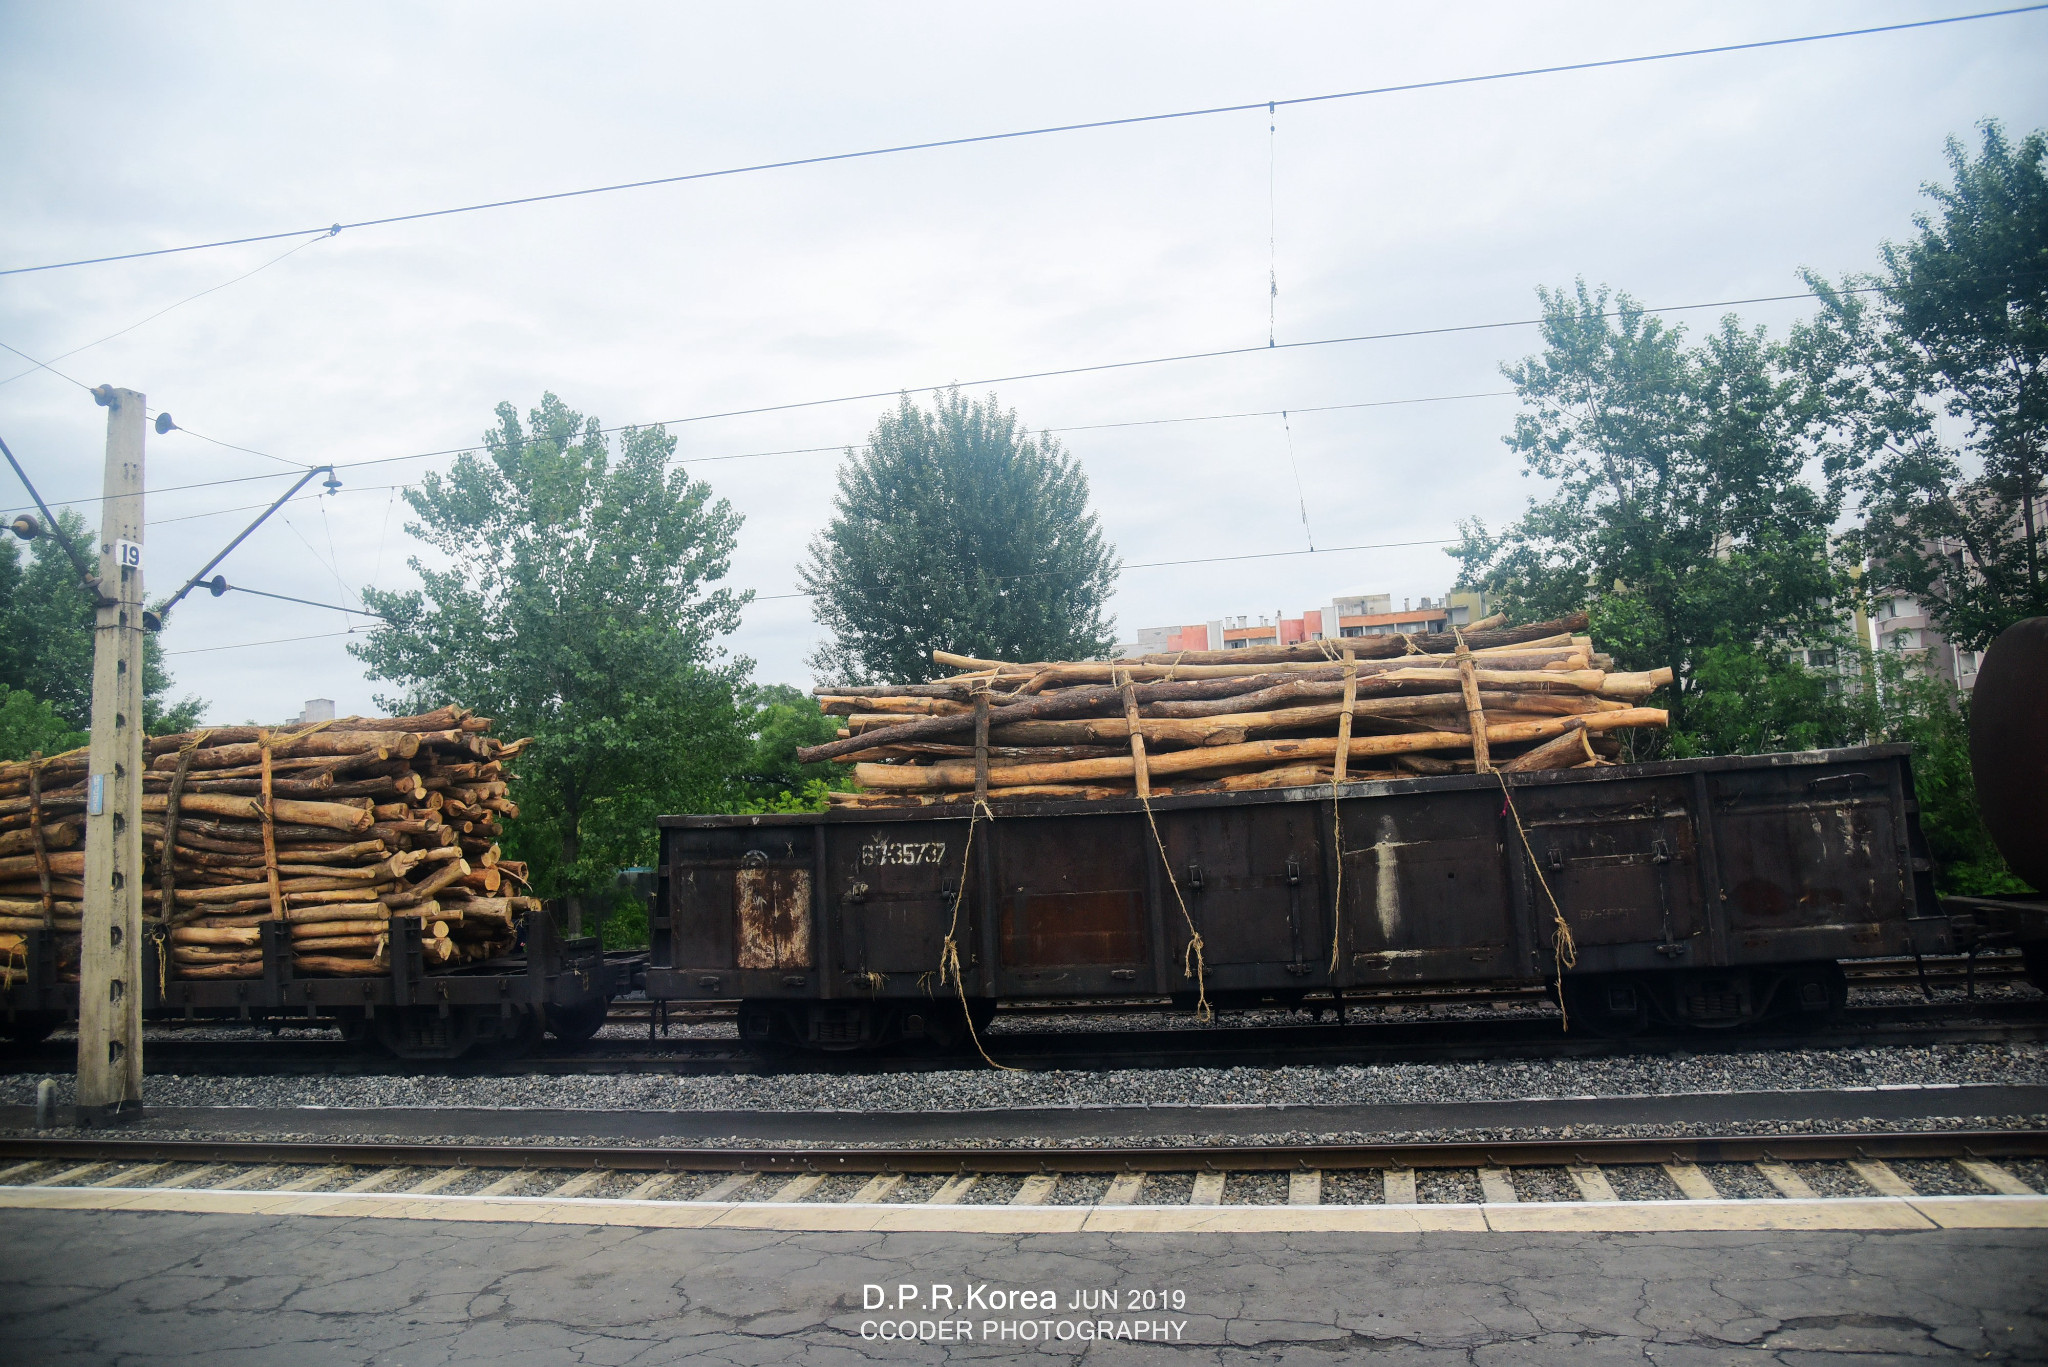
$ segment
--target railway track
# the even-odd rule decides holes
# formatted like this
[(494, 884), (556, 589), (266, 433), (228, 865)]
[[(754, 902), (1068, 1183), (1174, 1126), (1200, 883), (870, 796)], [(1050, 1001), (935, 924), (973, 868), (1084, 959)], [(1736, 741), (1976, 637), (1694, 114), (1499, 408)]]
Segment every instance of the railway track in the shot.
[[(1523, 1205), (1660, 1206), (1666, 1227), (1741, 1227), (1725, 1208), (1730, 1203), (1753, 1205), (1771, 1220), (1794, 1208), (1809, 1225), (1830, 1226), (1819, 1208), (1979, 1197), (2026, 1198), (2024, 1224), (2048, 1221), (2048, 1133), (2006, 1131), (1196, 1148), (973, 1149), (948, 1148), (705, 1149), (446, 1143), (172, 1141), (106, 1138), (0, 1138), (0, 1205), (135, 1206), (141, 1197), (175, 1197), (173, 1205), (142, 1208), (236, 1209), (217, 1197), (472, 1198), (472, 1203), (439, 1218), (512, 1218), (479, 1213), (474, 1202), (520, 1201), (528, 1219), (548, 1204), (586, 1202), (582, 1215), (598, 1216), (590, 1206), (640, 1207), (637, 1218), (678, 1203), (787, 1213), (800, 1206), (815, 1220), (833, 1207), (1338, 1207), (1382, 1210)], [(604, 1213), (633, 1224), (634, 1209)], [(302, 1212), (337, 1214), (318, 1203)]]
[[(1560, 1030), (1554, 1017), (1537, 1015), (1379, 1020), (1370, 1022), (1085, 1031), (999, 1030), (983, 1040), (993, 1056), (1008, 1066), (1033, 1070), (1079, 1070), (1357, 1065), (1528, 1058), (1592, 1058), (1671, 1054), (1724, 1054), (1756, 1051), (2032, 1042), (2048, 1039), (2048, 1001), (2028, 1000), (1851, 1007), (1824, 1025), (1797, 1030), (1695, 1031), (1644, 1034), (1619, 1040)], [(931, 1072), (983, 1066), (973, 1051), (907, 1046), (873, 1052), (817, 1053), (775, 1050), (724, 1038), (598, 1038), (577, 1045), (552, 1041), (518, 1059), (401, 1060), (337, 1039), (255, 1036), (235, 1039), (153, 1038), (145, 1057), (151, 1073), (197, 1076), (340, 1076), (426, 1074), (469, 1076), (791, 1073), (872, 1074)], [(61, 1037), (0, 1058), (0, 1073), (27, 1074), (70, 1071), (76, 1045)]]

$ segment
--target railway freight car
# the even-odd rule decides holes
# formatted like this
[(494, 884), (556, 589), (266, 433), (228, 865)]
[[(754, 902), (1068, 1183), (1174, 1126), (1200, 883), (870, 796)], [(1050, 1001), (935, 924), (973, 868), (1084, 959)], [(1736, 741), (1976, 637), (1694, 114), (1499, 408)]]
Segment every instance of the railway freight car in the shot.
[[(403, 1059), (452, 1059), (476, 1050), (510, 1056), (522, 1052), (550, 1031), (567, 1040), (585, 1040), (603, 1024), (609, 1000), (621, 987), (596, 938), (565, 939), (555, 931), (553, 918), (545, 913), (528, 918), (523, 946), (507, 957), (451, 968), (432, 968), (423, 956), (418, 922), (393, 918), (389, 969), (371, 976), (297, 976), (286, 922), (263, 924), (261, 976), (218, 980), (180, 980), (161, 971), (159, 941), (146, 935), (143, 950), (144, 1020), (338, 1024), (345, 1037), (380, 1046)], [(0, 975), (0, 1038), (36, 1043), (77, 1014), (78, 983), (60, 972), (52, 936), (34, 929), (22, 936), (23, 948)]]
[(814, 815), (664, 817), (647, 992), (654, 999), (740, 999), (742, 1037), (817, 1048), (863, 1048), (905, 1038), (958, 1036), (962, 1013), (984, 1020), (1002, 1000), (1170, 997), (1190, 1007), (1342, 1002), (1345, 993), (1402, 984), (1561, 985), (1571, 1028), (1626, 1033), (1652, 1026), (1729, 1027), (1781, 1016), (1823, 1017), (1844, 1002), (1843, 959), (1952, 951), (1963, 946), (1937, 905), (1916, 815), (1908, 747), (1887, 746), (1498, 775), (1468, 775), (1152, 799), (993, 804), (981, 818), (959, 809), (840, 810)]
[(2010, 891), (1997, 896), (1944, 898), (1943, 907), (1972, 940), (1990, 946), (2017, 946), (2023, 950), (2028, 975), (2037, 988), (2048, 993), (2048, 616), (2020, 620), (1995, 639), (1983, 657), (1971, 703), (1971, 760), (1978, 806), (1986, 828), (2014, 876), (2032, 891)]

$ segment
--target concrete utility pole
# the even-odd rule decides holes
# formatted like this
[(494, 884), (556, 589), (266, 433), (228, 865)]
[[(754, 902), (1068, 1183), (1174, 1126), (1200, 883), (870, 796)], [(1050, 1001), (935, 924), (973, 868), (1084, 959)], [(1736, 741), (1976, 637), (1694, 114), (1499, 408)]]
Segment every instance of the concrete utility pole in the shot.
[(94, 397), (109, 409), (94, 659), (79, 998), (77, 1102), (79, 1123), (89, 1124), (139, 1110), (142, 1097), (141, 966), (143, 867), (141, 812), (143, 753), (143, 504), (145, 395), (102, 385)]

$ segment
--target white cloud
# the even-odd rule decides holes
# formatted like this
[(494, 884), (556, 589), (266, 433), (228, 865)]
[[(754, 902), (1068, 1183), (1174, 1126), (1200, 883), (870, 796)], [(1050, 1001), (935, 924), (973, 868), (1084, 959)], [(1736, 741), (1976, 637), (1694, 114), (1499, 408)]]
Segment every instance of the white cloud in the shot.
[[(1811, 3), (1763, 9), (1493, 3), (1416, 10), (1351, 6), (712, 6), (10, 7), (0, 19), (0, 169), (15, 190), (0, 252), (6, 264), (72, 258), (850, 148), (1930, 17), (1928, 5)], [(501, 399), (527, 409), (547, 390), (615, 424), (1264, 341), (1267, 323), (1269, 137), (1264, 111), (848, 162), (348, 232), (67, 363), (68, 373), (140, 389), (198, 432), (308, 462), (355, 461), (474, 443)], [(1881, 238), (1905, 235), (1947, 137), (1993, 115), (2019, 133), (2048, 123), (2040, 72), (2048, 20), (2029, 16), (1888, 37), (1283, 109), (1271, 144), (1281, 340), (1528, 317), (1536, 283), (1612, 282), (1654, 305), (1790, 291), (1796, 267), (1865, 268)], [(1319, 546), (1445, 537), (1460, 516), (1511, 517), (1531, 490), (1501, 443), (1512, 401), (1478, 400), (1294, 415), (1294, 452)], [(1036, 427), (1490, 391), (1532, 334), (1502, 331), (1292, 351), (1004, 385), (1000, 396)], [(1109, 533), (1132, 563), (1302, 545), (1295, 484), (1278, 418), (1070, 432)], [(340, 615), (236, 596), (190, 602), (166, 639), (181, 688), (212, 698), (214, 720), (285, 717), (308, 695), (367, 710), (373, 689), (333, 637), (245, 651), (212, 646), (343, 631)], [(1343, 583), (1414, 597), (1445, 589), (1451, 562), (1414, 549), (1129, 571), (1114, 604), (1123, 627), (1314, 606)], [(383, 487), (442, 460), (353, 469), (340, 496), (262, 529), (225, 567), (230, 580), (331, 603), (359, 583), (404, 584), (404, 507)], [(64, 351), (269, 259), (279, 243), (0, 279), (0, 339), (39, 355)], [(826, 452), (694, 466), (747, 516), (733, 582), (785, 593), (806, 541), (827, 517), (836, 457)], [(40, 374), (0, 388), (0, 427), (53, 498), (96, 493), (102, 417), (72, 385)], [(161, 494), (150, 501), (152, 588), (172, 586), (240, 528), (275, 481)], [(859, 443), (885, 401), (681, 425), (686, 457)], [(730, 643), (771, 679), (799, 680), (816, 631), (803, 600), (762, 601)], [(178, 435), (151, 441), (153, 487), (269, 473), (271, 463)], [(1744, 310), (1781, 324), (1795, 308)]]

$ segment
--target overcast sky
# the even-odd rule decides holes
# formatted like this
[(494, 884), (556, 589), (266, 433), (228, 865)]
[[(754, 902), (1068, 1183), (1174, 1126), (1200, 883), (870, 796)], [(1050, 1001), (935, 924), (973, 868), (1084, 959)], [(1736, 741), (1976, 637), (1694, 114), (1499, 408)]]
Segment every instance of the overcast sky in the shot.
[[(2016, 135), (2048, 125), (2048, 12), (1900, 34), (1282, 108), (1166, 122), (796, 168), (344, 232), (55, 366), (80, 381), (133, 387), (192, 431), (301, 464), (377, 461), (476, 443), (500, 400), (530, 409), (546, 390), (611, 425), (1266, 343), (1272, 268), (1279, 342), (1530, 318), (1537, 284), (1607, 283), (1657, 307), (1792, 292), (1802, 265), (1831, 274), (1871, 268), (1879, 241), (1906, 236), (1948, 138), (1997, 117)], [(1280, 5), (55, 5), (0, 3), (1, 268), (908, 142), (1509, 70), (1969, 13), (1936, 3)], [(1104, 528), (1128, 564), (1305, 549), (1296, 471), (1318, 548), (1452, 538), (1459, 518), (1511, 519), (1533, 490), (1500, 440), (1515, 411), (1497, 368), (1535, 346), (1528, 327), (1245, 355), (1001, 384), (1024, 423), (1060, 434), (1087, 470)], [(745, 517), (731, 582), (763, 594), (727, 647), (756, 660), (758, 679), (803, 684), (818, 629), (792, 588), (805, 543), (828, 518), (837, 452), (715, 459), (863, 441), (884, 399), (676, 424), (680, 455)], [(367, 712), (377, 689), (343, 647), (353, 617), (238, 595), (185, 605), (164, 638), (180, 692), (200, 693), (214, 722), (279, 721), (315, 695)], [(329, 603), (412, 583), (401, 485), (442, 458), (344, 468), (342, 493), (293, 502), (222, 567), (232, 582)], [(1345, 590), (1439, 595), (1454, 570), (1439, 548), (1423, 546), (1126, 571), (1112, 606), (1121, 629), (1310, 608)], [(291, 240), (0, 278), (0, 341), (47, 360), (274, 260)], [(149, 498), (149, 591), (174, 589), (286, 485), (287, 466), (180, 434), (149, 438), (150, 487), (264, 476)], [(105, 416), (73, 383), (1, 356), (0, 430), (52, 501), (97, 495)], [(1740, 310), (1780, 329), (1798, 305)], [(1293, 416), (1160, 422), (1286, 408)], [(27, 503), (8, 474), (0, 505)]]

